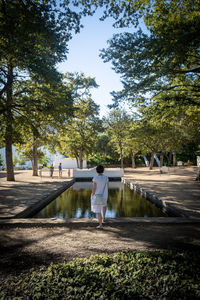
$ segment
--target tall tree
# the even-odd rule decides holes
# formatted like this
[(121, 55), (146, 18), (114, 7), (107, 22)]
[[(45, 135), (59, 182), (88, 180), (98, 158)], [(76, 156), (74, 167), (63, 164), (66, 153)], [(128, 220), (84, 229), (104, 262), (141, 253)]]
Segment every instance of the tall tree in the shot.
[(108, 134), (110, 139), (110, 143), (114, 145), (116, 152), (120, 155), (121, 167), (122, 169), (124, 165), (123, 161), (124, 159), (124, 151), (126, 146), (128, 142), (128, 134), (130, 129), (131, 123), (131, 118), (127, 115), (126, 111), (114, 110), (109, 113), (109, 115), (107, 119), (106, 118), (107, 128)]
[[(18, 114), (16, 118), (20, 133), (21, 139), (18, 143), (18, 150), (32, 153), (33, 171), (33, 175), (38, 177), (38, 153), (40, 153), (38, 149), (41, 145), (49, 144), (51, 138), (55, 131), (58, 131), (63, 124), (72, 114), (72, 101), (71, 92), (64, 82), (56, 83), (51, 85), (41, 81), (40, 83), (33, 81), (28, 81), (26, 84), (26, 93), (20, 94), (15, 111)], [(23, 90), (23, 85), (19, 87)]]
[[(136, 123), (134, 130), (134, 135), (136, 139), (145, 146), (143, 152), (150, 153), (148, 152), (152, 152), (150, 168), (153, 168), (154, 154), (159, 154), (161, 158), (161, 164), (162, 166), (163, 156), (168, 157), (168, 162), (171, 163), (168, 154), (173, 151), (174, 154), (178, 153), (182, 150), (184, 146), (192, 142), (196, 144), (196, 149), (195, 147), (194, 152), (198, 149), (199, 141), (199, 122), (196, 120), (200, 117), (199, 112), (200, 114), (199, 108), (194, 111), (194, 107), (187, 109), (187, 107), (174, 106), (174, 103), (171, 103), (172, 106), (170, 107), (169, 103), (161, 102), (158, 101), (153, 104), (145, 107), (144, 106), (140, 108), (141, 115), (141, 119)], [(175, 159), (174, 164), (175, 166)]]
[(74, 100), (73, 108), (74, 112), (72, 117), (65, 123), (58, 138), (58, 142), (59, 144), (58, 149), (62, 153), (76, 158), (78, 167), (82, 169), (83, 165), (83, 159), (86, 154), (86, 156), (91, 152), (94, 147), (97, 134), (101, 127), (101, 122), (98, 117), (99, 110), (99, 106), (95, 104), (91, 97), (90, 89), (98, 87), (94, 78), (89, 77), (85, 77), (84, 74), (72, 73), (67, 73), (66, 76), (66, 83), (69, 88), (71, 88), (73, 100)]
[(70, 119), (68, 121), (58, 138), (59, 145), (57, 149), (62, 153), (68, 156), (76, 158), (78, 168), (83, 169), (83, 161), (84, 157), (91, 153), (93, 151), (97, 137), (98, 131), (100, 129), (101, 123), (98, 117), (98, 107), (91, 99), (85, 100), (80, 99), (80, 101), (76, 104), (74, 104), (74, 116)]
[(131, 101), (137, 104), (146, 101), (148, 104), (150, 96), (155, 97), (158, 93), (162, 95), (163, 100), (168, 101), (172, 98), (180, 105), (189, 104), (187, 105), (199, 106), (200, 82), (199, 84), (200, 64), (200, 57), (199, 53), (200, 43), (199, 33), (200, 17), (200, 4), (198, 0), (193, 1), (187, 0), (166, 1), (168, 0), (150, 2), (151, 1), (132, 1), (132, 7), (139, 11), (143, 18), (148, 31), (145, 33), (139, 30), (135, 33), (124, 33), (116, 35), (110, 40), (108, 49), (102, 50), (101, 55), (105, 62), (111, 61), (116, 72), (120, 73), (122, 78), (123, 88), (122, 92), (113, 92), (113, 96), (116, 103), (123, 99)]
[(20, 78), (25, 76), (34, 77), (38, 82), (42, 78), (48, 80), (55, 80), (58, 76), (55, 68), (56, 64), (66, 58), (67, 48), (67, 43), (71, 37), (72, 31), (78, 32), (80, 28), (80, 14), (71, 11), (64, 1), (57, 2), (52, 0), (48, 1), (22, 1), (0, 0), (0, 31), (1, 35), (0, 42), (0, 109), (1, 119), (5, 128), (5, 133), (4, 140), (6, 148), (7, 180), (14, 180), (13, 164), (12, 159), (12, 147), (14, 135), (14, 124), (15, 114), (14, 110), (15, 106), (14, 83)]

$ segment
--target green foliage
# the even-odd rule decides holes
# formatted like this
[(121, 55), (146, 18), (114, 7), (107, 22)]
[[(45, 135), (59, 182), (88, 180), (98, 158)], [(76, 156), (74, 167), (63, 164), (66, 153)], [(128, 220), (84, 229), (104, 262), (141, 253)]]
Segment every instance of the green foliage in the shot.
[(18, 157), (15, 155), (14, 154), (13, 161), (14, 167), (18, 162)]
[(1, 153), (0, 155), (0, 166), (4, 165), (3, 164), (3, 161)]
[(18, 160), (18, 164), (20, 165), (24, 165), (26, 161), (25, 158), (26, 157), (20, 156)]
[(95, 146), (92, 154), (90, 154), (88, 160), (88, 164), (92, 166), (95, 166), (99, 164), (107, 165), (114, 164), (118, 164), (119, 157), (117, 153), (116, 154), (115, 149), (110, 143), (110, 137), (108, 136), (108, 132), (102, 129), (103, 131), (103, 133), (99, 133), (96, 139), (94, 146)]
[(51, 161), (46, 155), (45, 157), (45, 153), (44, 155), (38, 158), (38, 163), (44, 166), (47, 166)]
[(42, 80), (47, 83), (60, 82), (60, 76), (56, 69), (56, 64), (66, 58), (68, 42), (72, 36), (72, 32), (78, 32), (80, 28), (80, 19), (81, 15), (70, 9), (65, 1), (9, 1), (0, 1), (0, 34), (1, 32), (0, 44), (0, 120), (2, 124), (4, 141), (7, 151), (7, 180), (14, 180), (13, 164), (11, 152), (13, 141), (21, 142), (18, 140), (19, 132), (16, 122), (21, 120), (20, 124), (31, 122), (30, 114), (26, 117), (26, 111), (34, 113), (33, 102), (37, 106), (37, 99), (27, 99), (27, 78), (36, 81), (40, 84)]
[(92, 15), (96, 10), (97, 8), (101, 7), (103, 11), (103, 13), (100, 19), (100, 20), (104, 20), (108, 17), (112, 17), (115, 21), (113, 25), (115, 27), (125, 27), (130, 25), (131, 24), (137, 25), (138, 23), (138, 19), (139, 15), (133, 4), (134, 2), (139, 3), (140, 1), (124, 1), (96, 0), (73, 0), (72, 2), (81, 9), (84, 14), (88, 14)]
[(105, 165), (116, 164), (118, 163), (118, 159), (114, 159), (113, 157), (106, 155), (106, 156), (101, 153), (97, 152), (96, 153), (90, 156), (87, 162), (88, 162), (88, 165), (93, 166), (95, 166), (99, 164)]
[[(23, 149), (21, 148), (16, 148), (20, 151), (18, 151), (20, 155), (20, 157), (17, 162), (21, 164), (20, 161), (20, 160), (25, 162), (26, 161), (32, 161), (33, 159), (33, 150), (34, 149), (30, 148), (27, 147)], [(38, 149), (37, 151), (38, 157), (39, 159), (43, 159), (45, 154), (44, 153), (41, 149)]]
[(15, 297), (15, 299), (82, 299), (155, 299), (199, 299), (200, 295), (200, 288), (199, 284), (200, 278), (200, 272), (199, 261), (200, 257), (198, 252), (174, 251), (169, 251), (161, 252), (157, 251), (151, 252), (136, 252), (130, 251), (117, 253), (112, 257), (104, 254), (93, 256), (88, 259), (84, 258), (61, 264), (52, 264), (49, 268), (39, 272), (30, 271), (30, 273), (21, 278), (19, 277), (12, 277), (2, 284), (0, 291), (0, 295), (1, 299), (7, 299)]
[[(199, 35), (200, 13), (200, 5), (198, 0), (193, 1), (187, 0), (166, 1), (168, 0), (158, 1), (141, 0), (143, 1), (131, 1), (132, 5), (132, 9), (136, 9), (142, 17), (147, 28), (145, 33), (140, 29), (134, 33), (127, 32), (115, 35), (108, 41), (109, 47), (101, 51), (101, 56), (105, 62), (111, 61), (116, 72), (121, 74), (123, 89), (122, 91), (112, 93), (116, 105), (123, 100), (129, 101), (135, 104), (148, 103), (151, 98), (155, 97), (159, 94), (165, 102), (169, 102), (172, 98), (177, 106), (188, 105), (199, 106), (199, 98), (200, 88), (199, 81), (200, 65), (199, 52), (200, 40)], [(128, 0), (124, 3), (130, 3)]]
[(88, 156), (94, 148), (95, 142), (97, 135), (101, 128), (101, 122), (98, 116), (99, 110), (99, 106), (95, 104), (91, 97), (90, 89), (99, 87), (96, 83), (94, 78), (89, 77), (85, 77), (84, 74), (72, 73), (67, 73), (66, 76), (66, 83), (67, 87), (71, 89), (74, 102), (73, 107), (73, 115), (68, 121), (64, 123), (61, 129), (57, 138), (57, 150), (65, 155), (76, 158), (79, 168), (83, 168), (82, 167), (84, 156)]
[(109, 143), (115, 150), (120, 156), (121, 164), (121, 168), (123, 168), (123, 162), (124, 154), (126, 147), (128, 144), (129, 132), (131, 125), (132, 121), (131, 117), (127, 114), (125, 110), (119, 110), (116, 109), (111, 111), (108, 116), (105, 120), (105, 125), (107, 134), (109, 138)]

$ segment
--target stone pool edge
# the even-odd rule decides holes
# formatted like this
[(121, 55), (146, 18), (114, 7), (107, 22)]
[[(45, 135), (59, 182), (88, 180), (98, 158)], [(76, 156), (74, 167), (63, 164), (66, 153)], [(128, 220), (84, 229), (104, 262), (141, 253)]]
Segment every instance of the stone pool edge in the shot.
[(51, 191), (50, 194), (44, 197), (28, 207), (21, 212), (15, 215), (12, 219), (17, 219), (30, 218), (36, 214), (37, 212), (41, 210), (56, 198), (61, 194), (75, 183), (75, 179), (73, 179), (65, 183), (59, 188), (54, 191)]
[(177, 208), (174, 203), (162, 199), (154, 192), (150, 191), (139, 184), (134, 182), (132, 179), (122, 178), (122, 182), (127, 185), (128, 185), (131, 190), (133, 190), (155, 205), (168, 215), (170, 217), (192, 219), (196, 220), (197, 217), (197, 220), (200, 216), (200, 214), (199, 213), (191, 210), (182, 209), (179, 207)]
[[(108, 218), (106, 224), (111, 225), (114, 223), (154, 223), (179, 224), (183, 223), (187, 224), (192, 223), (200, 223), (199, 214), (192, 211), (186, 212), (172, 206), (172, 204), (168, 203), (159, 198), (156, 194), (148, 190), (132, 180), (122, 177), (121, 181), (132, 189), (157, 206), (168, 214), (169, 216), (168, 218), (164, 217), (138, 217), (116, 218)], [(0, 219), (0, 226), (6, 226), (4, 225), (14, 226), (27, 225), (28, 227), (36, 225), (41, 226), (51, 225), (56, 226), (62, 226), (66, 224), (79, 224), (79, 223), (88, 225), (98, 222), (95, 218), (74, 219), (70, 219), (66, 220), (53, 218), (38, 219), (32, 218), (36, 213), (42, 209), (76, 182), (75, 177), (69, 181), (64, 183), (63, 186), (58, 189), (45, 197), (39, 200), (35, 203), (13, 217), (11, 218), (4, 218)]]

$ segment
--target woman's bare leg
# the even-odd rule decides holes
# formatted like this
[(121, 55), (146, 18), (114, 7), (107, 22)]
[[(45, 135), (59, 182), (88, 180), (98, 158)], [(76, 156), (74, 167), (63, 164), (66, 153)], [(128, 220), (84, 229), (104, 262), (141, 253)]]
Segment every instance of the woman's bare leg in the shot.
[(97, 213), (97, 217), (99, 222), (99, 226), (102, 227), (102, 217), (101, 213)]
[(104, 206), (103, 209), (103, 221), (105, 221), (105, 218), (107, 206)]

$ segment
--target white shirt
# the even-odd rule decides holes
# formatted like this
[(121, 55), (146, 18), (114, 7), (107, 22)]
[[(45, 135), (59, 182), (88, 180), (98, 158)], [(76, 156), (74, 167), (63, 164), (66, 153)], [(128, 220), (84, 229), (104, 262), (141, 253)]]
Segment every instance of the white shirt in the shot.
[(96, 189), (95, 194), (103, 194), (103, 198), (106, 199), (108, 198), (108, 177), (104, 175), (98, 175), (93, 178), (93, 182), (97, 183), (96, 184)]

